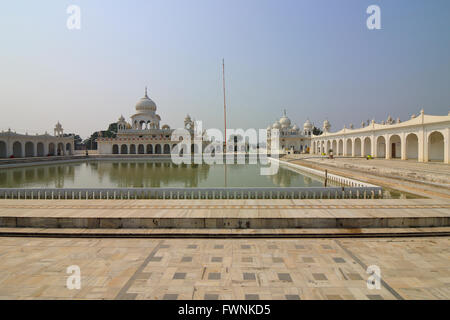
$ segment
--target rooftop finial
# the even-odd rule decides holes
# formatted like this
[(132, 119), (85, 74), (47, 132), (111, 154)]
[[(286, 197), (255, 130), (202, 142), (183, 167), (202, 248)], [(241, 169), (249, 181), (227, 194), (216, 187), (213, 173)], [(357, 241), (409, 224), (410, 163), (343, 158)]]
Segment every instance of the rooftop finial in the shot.
[(145, 88), (145, 97), (148, 97), (147, 90), (147, 85)]

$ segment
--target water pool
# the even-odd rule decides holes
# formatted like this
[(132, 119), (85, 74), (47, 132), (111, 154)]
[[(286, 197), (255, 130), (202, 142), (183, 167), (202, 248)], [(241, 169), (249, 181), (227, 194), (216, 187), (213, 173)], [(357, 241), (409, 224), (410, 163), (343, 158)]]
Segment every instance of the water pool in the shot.
[(287, 167), (281, 166), (275, 175), (265, 176), (260, 174), (261, 164), (191, 165), (176, 165), (169, 161), (129, 159), (119, 160), (106, 160), (102, 159), (38, 165), (0, 169), (0, 188), (159, 188), (218, 188), (251, 187), (323, 187), (323, 179), (307, 173), (302, 173)]

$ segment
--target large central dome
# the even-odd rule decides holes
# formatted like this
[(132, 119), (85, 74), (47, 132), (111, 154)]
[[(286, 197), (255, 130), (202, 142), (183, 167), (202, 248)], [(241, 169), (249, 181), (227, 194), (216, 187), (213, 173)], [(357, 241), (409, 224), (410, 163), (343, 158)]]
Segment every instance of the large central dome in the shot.
[(157, 108), (155, 102), (148, 97), (147, 92), (147, 87), (145, 91), (145, 96), (139, 100), (135, 107), (137, 112), (140, 113), (142, 113), (155, 112)]

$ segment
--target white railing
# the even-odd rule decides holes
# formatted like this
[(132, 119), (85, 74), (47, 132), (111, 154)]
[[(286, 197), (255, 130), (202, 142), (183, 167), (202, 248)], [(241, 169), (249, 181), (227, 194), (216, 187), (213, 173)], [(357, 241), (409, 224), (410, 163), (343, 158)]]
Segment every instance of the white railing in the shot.
[[(353, 179), (340, 176), (335, 174), (327, 173), (327, 179), (336, 183), (352, 187), (371, 187), (380, 188), (378, 186)], [(300, 171), (309, 173), (324, 179), (326, 174), (325, 171), (321, 171), (296, 164), (269, 157), (269, 161), (275, 161), (282, 165), (284, 165)]]
[(348, 199), (357, 198), (361, 199), (376, 198), (382, 198), (382, 187), (288, 187), (286, 188), (94, 188), (71, 188), (67, 189), (63, 188), (36, 188), (31, 189), (21, 188), (0, 188), (0, 199), (108, 199)]

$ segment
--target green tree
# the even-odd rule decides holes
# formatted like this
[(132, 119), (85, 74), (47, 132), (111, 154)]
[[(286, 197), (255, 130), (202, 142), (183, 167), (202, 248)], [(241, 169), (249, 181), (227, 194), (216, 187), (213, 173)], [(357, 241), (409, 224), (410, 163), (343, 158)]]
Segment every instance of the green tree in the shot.
[(97, 131), (93, 133), (90, 137), (85, 140), (84, 140), (83, 144), (85, 145), (87, 149), (92, 150), (96, 150), (97, 148), (97, 144), (96, 140), (99, 136), (99, 133), (101, 133), (101, 137), (114, 138), (117, 136), (117, 123), (112, 123), (109, 125), (107, 130)]
[(313, 132), (312, 130), (313, 135), (321, 135), (323, 132), (321, 129), (314, 126), (313, 128)]

